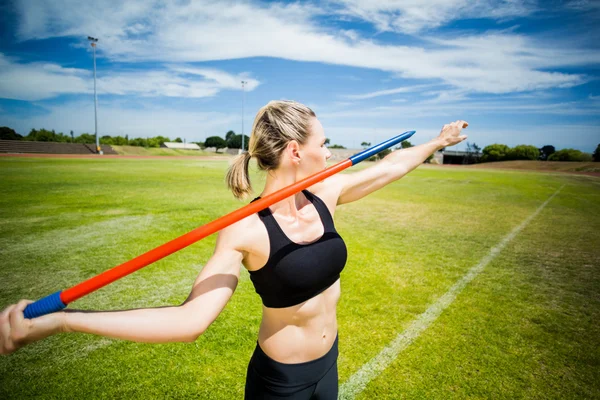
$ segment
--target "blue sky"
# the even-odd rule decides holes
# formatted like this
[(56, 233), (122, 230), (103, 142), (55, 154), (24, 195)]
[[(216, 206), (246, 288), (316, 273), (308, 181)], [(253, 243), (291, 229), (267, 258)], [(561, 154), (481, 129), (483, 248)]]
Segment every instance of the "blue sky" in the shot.
[(248, 82), (245, 93), (244, 131), (248, 134), (257, 110), (272, 99), (293, 99), (313, 107), (332, 143), (358, 149), (362, 141), (377, 142), (407, 130), (418, 130), (412, 141), (420, 144), (435, 137), (443, 124), (459, 119), (469, 121), (468, 140), (483, 147), (491, 143), (553, 145), (558, 149), (569, 147), (592, 152), (600, 141), (600, 1), (458, 0), (403, 1), (397, 0), (335, 0), (319, 2), (199, 1), (162, 2), (143, 0), (85, 2), (68, 0), (4, 2), (0, 7), (0, 123), (26, 135), (34, 127), (74, 133), (94, 132), (92, 52), (86, 36), (98, 37), (97, 66), (99, 134), (139, 137), (162, 135), (196, 141), (231, 130), (242, 131), (242, 79)]

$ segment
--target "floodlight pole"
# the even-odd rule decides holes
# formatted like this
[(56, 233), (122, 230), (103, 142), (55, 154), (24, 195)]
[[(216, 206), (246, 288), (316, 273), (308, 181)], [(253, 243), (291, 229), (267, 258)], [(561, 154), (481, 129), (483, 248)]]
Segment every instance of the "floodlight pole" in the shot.
[(245, 93), (245, 86), (247, 83), (247, 81), (242, 81), (244, 80), (241, 81), (242, 87), (243, 96), (242, 103), (242, 142), (241, 153), (243, 153), (245, 149), (244, 142), (244, 113)]
[(98, 42), (98, 38), (94, 38), (88, 35), (88, 39), (91, 43), (93, 50), (93, 67), (94, 81), (94, 101), (95, 123), (95, 127), (96, 149), (97, 153), (101, 155), (103, 154), (100, 147), (99, 142), (98, 132), (97, 117), (97, 102), (96, 79), (96, 55), (95, 57), (96, 49), (96, 42)]

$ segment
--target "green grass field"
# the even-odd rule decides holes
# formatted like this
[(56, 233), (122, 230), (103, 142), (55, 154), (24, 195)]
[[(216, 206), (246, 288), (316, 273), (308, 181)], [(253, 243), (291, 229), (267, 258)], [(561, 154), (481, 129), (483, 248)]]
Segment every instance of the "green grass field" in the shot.
[[(435, 321), (356, 397), (360, 399), (469, 398), (600, 398), (600, 178), (586, 176), (423, 166), (400, 180), (358, 202), (341, 206), (336, 212), (336, 227), (347, 243), (350, 258), (342, 275), (342, 295), (338, 311), (340, 344), (339, 373), (341, 386), (492, 250), (498, 243), (564, 185), (562, 191), (502, 250)], [(227, 161), (186, 159), (63, 159), (1, 158), (2, 178), (0, 182), (0, 304), (2, 308), (24, 297), (34, 299), (71, 286), (246, 204), (235, 201), (223, 184)], [(140, 344), (80, 334), (60, 334), (0, 358), (0, 398), (181, 398), (242, 399), (247, 363), (256, 343), (261, 305), (245, 270), (237, 290), (223, 314), (196, 343)], [(214, 235), (72, 304), (71, 309), (119, 309), (180, 304), (187, 297), (193, 280), (213, 251)], [(263, 189), (261, 174), (254, 174), (255, 189)]]

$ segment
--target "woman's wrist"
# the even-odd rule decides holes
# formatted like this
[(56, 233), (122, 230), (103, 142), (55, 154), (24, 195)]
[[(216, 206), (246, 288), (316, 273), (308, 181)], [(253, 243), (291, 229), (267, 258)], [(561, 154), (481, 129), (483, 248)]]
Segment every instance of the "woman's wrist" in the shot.
[(432, 142), (434, 142), (436, 151), (438, 151), (446, 147), (447, 146), (443, 140), (441, 138), (437, 137), (438, 138), (432, 139)]
[(68, 313), (63, 311), (59, 311), (61, 312), (56, 313), (59, 320), (59, 324), (58, 331), (59, 333), (63, 333), (72, 332), (72, 330), (68, 324), (68, 319), (67, 317)]

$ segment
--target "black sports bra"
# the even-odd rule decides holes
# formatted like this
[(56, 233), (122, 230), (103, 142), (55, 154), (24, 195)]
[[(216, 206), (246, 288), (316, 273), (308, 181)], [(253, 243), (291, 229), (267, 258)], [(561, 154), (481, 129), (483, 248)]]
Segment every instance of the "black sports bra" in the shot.
[(270, 252), (268, 260), (260, 270), (250, 271), (250, 277), (265, 306), (272, 308), (283, 308), (299, 304), (317, 295), (325, 290), (338, 280), (347, 260), (347, 249), (341, 236), (336, 232), (331, 214), (325, 204), (320, 198), (306, 190), (302, 190), (304, 194), (316, 208), (324, 227), (324, 235), (316, 241), (306, 244), (299, 244), (291, 241), (285, 234), (273, 216), (269, 207), (257, 213), (265, 225), (268, 233), (270, 244)]

